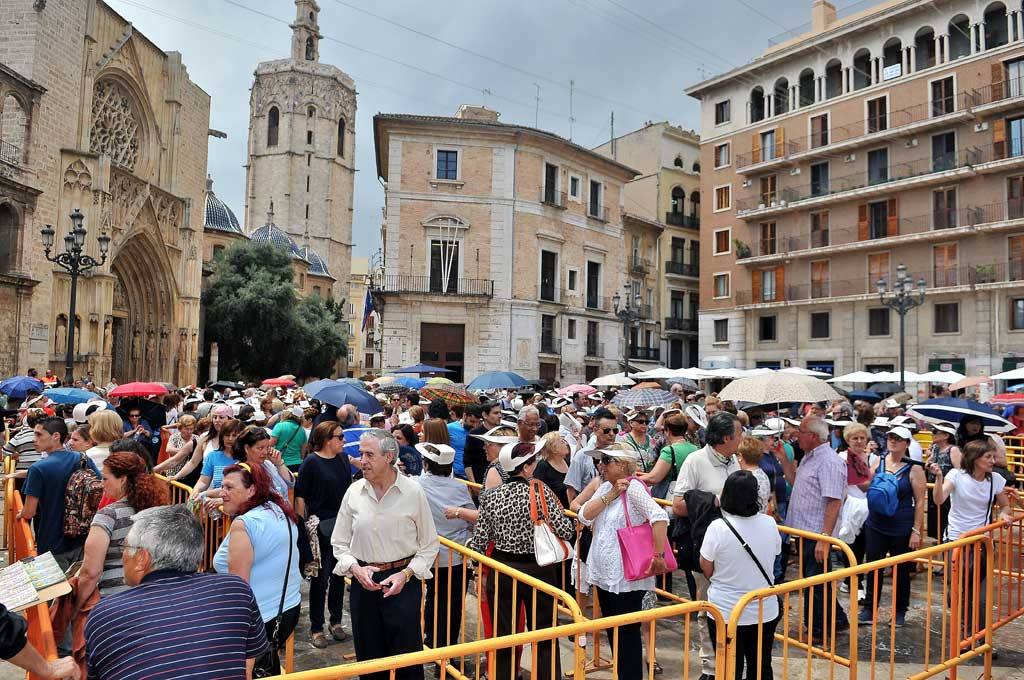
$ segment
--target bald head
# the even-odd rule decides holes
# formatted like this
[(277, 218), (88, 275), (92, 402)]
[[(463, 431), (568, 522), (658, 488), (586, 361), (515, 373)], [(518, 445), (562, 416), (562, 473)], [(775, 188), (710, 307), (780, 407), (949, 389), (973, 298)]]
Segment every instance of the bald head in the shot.
[(339, 422), (344, 426), (350, 426), (356, 424), (358, 421), (358, 411), (356, 407), (350, 404), (345, 404), (338, 408), (338, 414)]

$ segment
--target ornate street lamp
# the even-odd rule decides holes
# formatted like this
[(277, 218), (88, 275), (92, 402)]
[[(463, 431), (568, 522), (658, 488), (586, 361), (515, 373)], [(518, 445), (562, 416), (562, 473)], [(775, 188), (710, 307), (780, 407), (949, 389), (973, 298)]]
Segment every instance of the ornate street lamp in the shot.
[(72, 229), (64, 238), (64, 252), (51, 256), (54, 241), (55, 231), (51, 225), (47, 225), (40, 231), (46, 259), (56, 264), (69, 273), (71, 278), (70, 303), (67, 336), (67, 349), (64, 384), (68, 386), (73, 385), (74, 336), (75, 330), (77, 283), (78, 275), (103, 265), (107, 258), (111, 237), (103, 232), (97, 238), (101, 257), (100, 261), (83, 252), (88, 231), (83, 226), (84, 216), (77, 207), (71, 214)]
[(629, 366), (629, 359), (632, 354), (631, 327), (641, 319), (641, 299), (639, 293), (634, 294), (631, 285), (627, 284), (623, 287), (626, 291), (625, 306), (621, 310), (622, 298), (617, 291), (613, 297), (613, 309), (615, 314), (623, 323), (624, 329), (626, 353), (623, 364), (624, 376), (628, 378)]
[(899, 334), (900, 349), (899, 364), (900, 377), (899, 381), (900, 391), (905, 393), (905, 315), (911, 310), (923, 304), (925, 297), (926, 281), (922, 275), (917, 282), (917, 295), (914, 294), (914, 283), (912, 275), (908, 275), (906, 264), (900, 263), (897, 268), (895, 283), (891, 291), (887, 291), (887, 284), (884, 278), (878, 279), (876, 286), (880, 301), (883, 305), (896, 311), (899, 316), (900, 323)]

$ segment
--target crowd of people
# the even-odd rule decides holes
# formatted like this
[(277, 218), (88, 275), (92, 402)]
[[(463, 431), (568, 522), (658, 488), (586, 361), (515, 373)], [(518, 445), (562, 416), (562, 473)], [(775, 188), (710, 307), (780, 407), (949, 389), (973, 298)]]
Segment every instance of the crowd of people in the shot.
[[(441, 544), (439, 536), (552, 586), (595, 598), (606, 617), (657, 607), (656, 588), (685, 583), (687, 597), (716, 604), (727, 618), (743, 594), (783, 581), (795, 548), (800, 556), (797, 578), (823, 573), (833, 556), (826, 535), (846, 541), (859, 562), (900, 555), (920, 547), (925, 537), (944, 542), (1008, 514), (1017, 483), (1007, 466), (1005, 444), (969, 415), (957, 423), (920, 423), (897, 402), (804, 404), (781, 410), (738, 410), (733, 403), (674, 385), (674, 402), (650, 409), (619, 409), (610, 392), (496, 391), (479, 395), (479, 403), (430, 402), (411, 389), (377, 391), (378, 413), (322, 403), (301, 388), (182, 389), (157, 399), (97, 399), (69, 407), (34, 393), (10, 410), (4, 454), (13, 460), (12, 475), (25, 500), (20, 519), (31, 520), (39, 553), (50, 552), (64, 568), (79, 562), (56, 634), (66, 658), (52, 664), (50, 677), (127, 678), (142, 667), (147, 677), (181, 677), (181, 668), (193, 668), (196, 677), (257, 677), (276, 674), (283, 645), (302, 620), (301, 580), (309, 580), (306, 623), (314, 649), (353, 638), (357, 660), (376, 659), (462, 641), (467, 553)], [(552, 594), (485, 569), (482, 606), (492, 636), (557, 625)], [(782, 613), (771, 597), (738, 619), (736, 678), (770, 678), (773, 635)], [(616, 634), (617, 672), (625, 680), (643, 678), (645, 665), (662, 672), (645, 626), (623, 625)], [(803, 601), (812, 640), (850, 626), (842, 606), (818, 586)], [(859, 583), (861, 623), (877, 622), (883, 585), (874, 571)], [(701, 680), (716, 677), (714, 621), (698, 626)], [(893, 568), (895, 626), (907, 620), (912, 566)], [(205, 540), (199, 520), (226, 516), (227, 534), (202, 573)], [(539, 680), (561, 675), (557, 640), (536, 643), (535, 660)], [(510, 680), (519, 673), (515, 648), (496, 652), (496, 674)], [(640, 526), (650, 533), (649, 554), (637, 555), (621, 535)], [(184, 505), (168, 506), (167, 483), (156, 474), (192, 489)], [(0, 612), (0, 649), (17, 662), (21, 647), (4, 645), (5, 613)], [(933, 433), (927, 460), (913, 433), (924, 427)], [(400, 680), (423, 678), (421, 666), (398, 669)], [(780, 523), (806, 533), (792, 540), (777, 530)], [(351, 579), (346, 630), (345, 576)]]

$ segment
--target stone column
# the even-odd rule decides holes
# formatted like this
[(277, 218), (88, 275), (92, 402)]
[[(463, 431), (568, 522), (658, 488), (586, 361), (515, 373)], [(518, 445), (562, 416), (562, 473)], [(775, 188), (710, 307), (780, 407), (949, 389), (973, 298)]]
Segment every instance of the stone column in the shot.
[(815, 79), (815, 96), (814, 98), (815, 102), (822, 101), (825, 97), (825, 76), (820, 76)]
[(774, 100), (774, 96), (766, 95), (763, 98), (763, 109), (765, 113), (765, 119), (770, 118), (774, 115), (773, 108)]
[(944, 63), (943, 54), (943, 41), (941, 35), (934, 36), (935, 50), (935, 60), (936, 64)]
[(851, 67), (843, 67), (842, 90), (843, 94), (849, 93), (852, 89), (851, 76)]
[(916, 71), (916, 45), (911, 45), (908, 49), (908, 64), (907, 73), (910, 74)]

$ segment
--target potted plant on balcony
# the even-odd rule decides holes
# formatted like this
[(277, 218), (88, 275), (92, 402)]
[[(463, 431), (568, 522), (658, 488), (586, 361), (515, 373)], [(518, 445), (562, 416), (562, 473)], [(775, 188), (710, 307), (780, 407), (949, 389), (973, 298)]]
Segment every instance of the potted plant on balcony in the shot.
[(973, 279), (973, 283), (977, 284), (992, 283), (996, 281), (996, 269), (994, 264), (980, 264), (974, 266)]
[(747, 258), (751, 256), (751, 251), (750, 246), (740, 239), (734, 239), (734, 245), (737, 259)]

